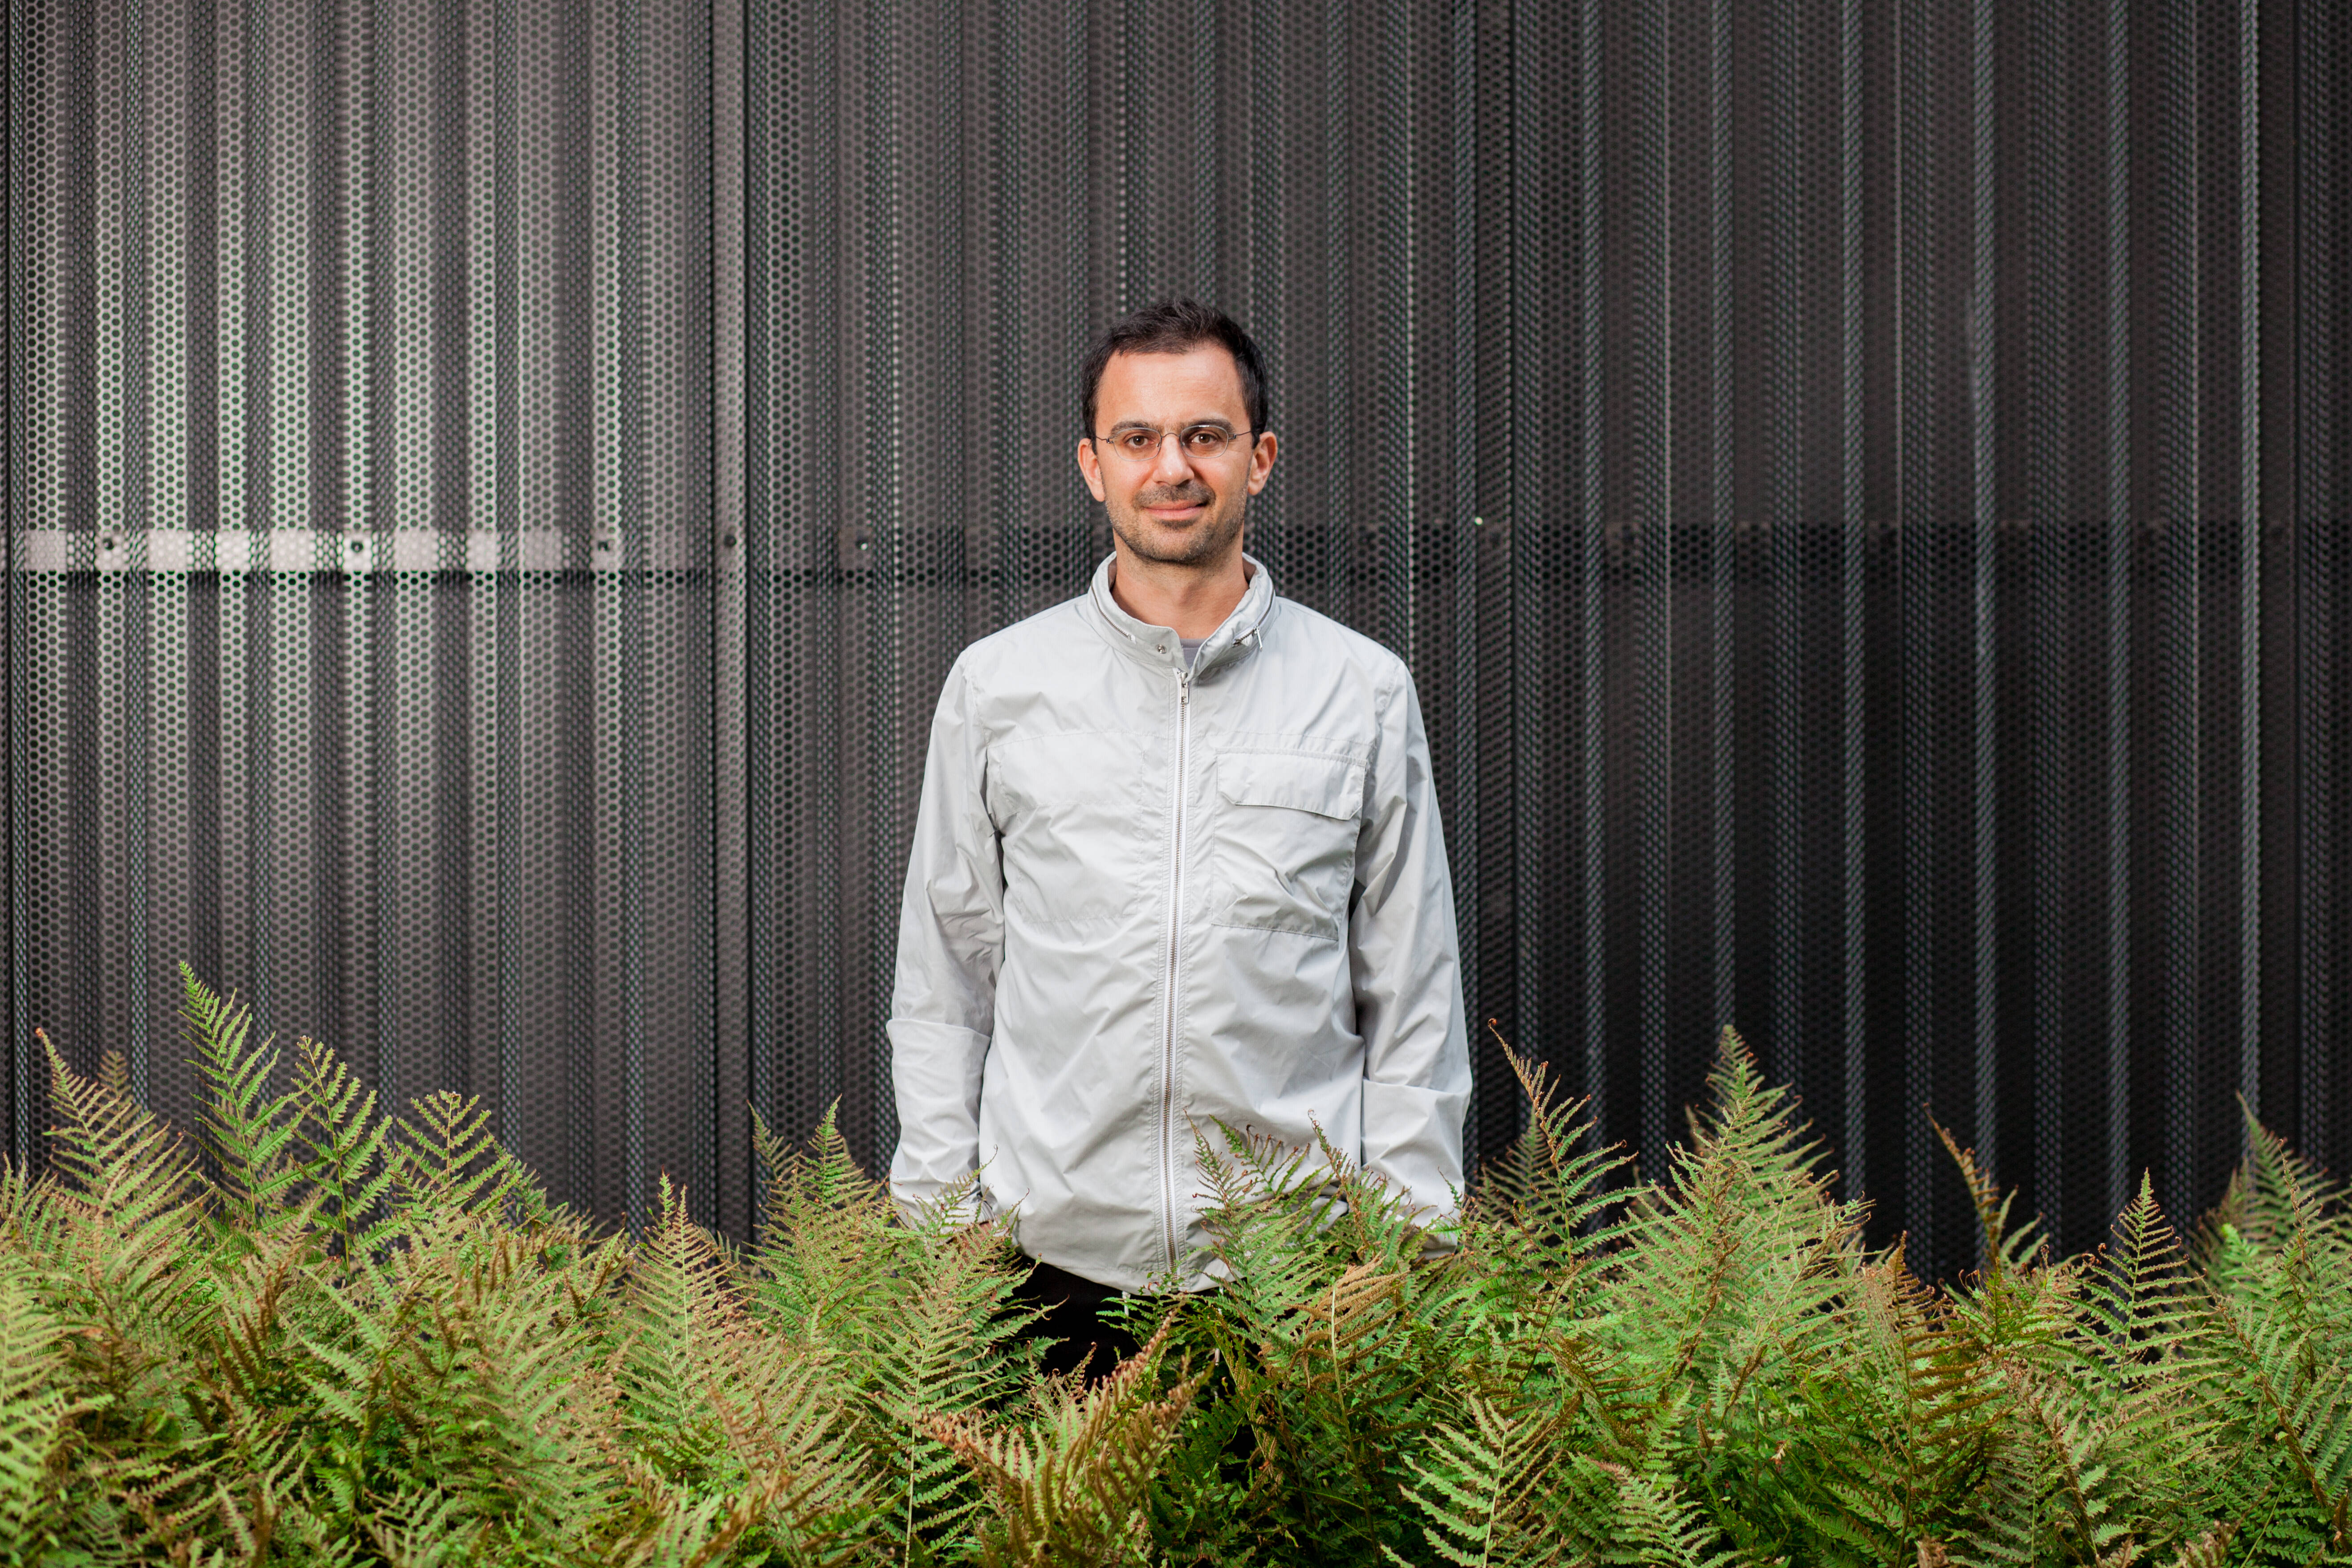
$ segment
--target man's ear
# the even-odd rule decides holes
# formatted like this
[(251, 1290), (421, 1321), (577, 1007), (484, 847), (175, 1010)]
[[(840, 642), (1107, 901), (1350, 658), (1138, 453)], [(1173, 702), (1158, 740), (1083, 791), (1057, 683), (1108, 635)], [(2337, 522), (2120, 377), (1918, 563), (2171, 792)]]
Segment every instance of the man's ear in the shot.
[(1254, 496), (1259, 493), (1266, 483), (1276, 458), (1277, 444), (1274, 432), (1268, 431), (1259, 435), (1252, 452), (1247, 493)]
[(1081, 474), (1095, 500), (1101, 501), (1106, 500), (1106, 493), (1097, 454), (1090, 440), (1082, 436), (1077, 444), (1076, 459)]

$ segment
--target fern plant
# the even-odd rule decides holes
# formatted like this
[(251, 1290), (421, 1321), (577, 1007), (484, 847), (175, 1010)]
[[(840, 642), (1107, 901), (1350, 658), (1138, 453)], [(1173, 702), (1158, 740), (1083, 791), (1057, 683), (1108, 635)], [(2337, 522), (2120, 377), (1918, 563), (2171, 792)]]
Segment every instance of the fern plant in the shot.
[(1328, 1143), (1301, 1150), (1202, 1128), (1212, 1290), (1124, 1301), (1142, 1351), (1096, 1384), (1045, 1377), (1017, 1289), (1025, 1263), (961, 1190), (909, 1220), (855, 1163), (830, 1114), (799, 1147), (756, 1128), (764, 1193), (758, 1233), (741, 1247), (703, 1229), (667, 1177), (641, 1237), (608, 1233), (550, 1199), (474, 1101), (445, 1092), (387, 1110), (325, 1044), (253, 1042), (247, 1011), (184, 972), (183, 1019), (201, 1094), (187, 1137), (139, 1105), (119, 1060), (83, 1075), (44, 1041), (57, 1123), (42, 1175), (0, 1164), (0, 1563), (383, 1564), (1314, 1563), (2299, 1564), (2352, 1562), (2352, 1238), (2344, 1190), (2250, 1121), (2246, 1166), (2187, 1245), (2145, 1183), (2096, 1253), (2059, 1258), (1971, 1152), (1949, 1148), (1983, 1232), (1982, 1268), (1948, 1289), (1918, 1280), (1898, 1246), (1872, 1251), (1820, 1148), (1727, 1032), (1686, 1143), (1649, 1180), (1598, 1143), (1540, 1066), (1510, 1058), (1528, 1099), (1527, 1127), (1436, 1234)]

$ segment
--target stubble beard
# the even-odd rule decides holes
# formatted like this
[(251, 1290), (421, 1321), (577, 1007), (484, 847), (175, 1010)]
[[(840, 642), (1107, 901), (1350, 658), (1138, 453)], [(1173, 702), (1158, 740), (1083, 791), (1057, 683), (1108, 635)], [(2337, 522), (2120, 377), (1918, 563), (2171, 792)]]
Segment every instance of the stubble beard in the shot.
[(1181, 531), (1155, 529), (1140, 511), (1145, 505), (1193, 501), (1201, 499), (1197, 490), (1144, 490), (1131, 502), (1105, 507), (1115, 535), (1137, 558), (1160, 564), (1194, 565), (1215, 561), (1231, 549), (1243, 531), (1248, 497), (1243, 489)]

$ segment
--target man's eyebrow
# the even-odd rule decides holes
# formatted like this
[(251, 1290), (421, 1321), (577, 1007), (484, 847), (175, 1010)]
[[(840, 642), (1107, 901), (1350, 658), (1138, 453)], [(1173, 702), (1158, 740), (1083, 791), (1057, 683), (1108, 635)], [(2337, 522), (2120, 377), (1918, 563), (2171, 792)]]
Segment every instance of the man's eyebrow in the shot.
[[(1188, 429), (1209, 425), (1230, 432), (1234, 427), (1223, 416), (1211, 416), (1181, 422), (1176, 428)], [(1128, 429), (1155, 430), (1162, 427), (1139, 418), (1129, 418), (1116, 422), (1111, 428), (1113, 432)]]

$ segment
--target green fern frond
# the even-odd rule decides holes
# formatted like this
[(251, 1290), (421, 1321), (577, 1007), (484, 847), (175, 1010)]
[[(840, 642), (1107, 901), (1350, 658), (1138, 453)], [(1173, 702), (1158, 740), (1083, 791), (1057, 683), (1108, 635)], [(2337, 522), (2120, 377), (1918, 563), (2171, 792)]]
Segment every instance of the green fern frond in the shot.
[(348, 1262), (374, 1252), (396, 1228), (386, 1218), (374, 1217), (394, 1175), (387, 1154), (393, 1130), (389, 1120), (376, 1116), (376, 1098), (328, 1047), (305, 1036), (295, 1042), (295, 1091), (301, 1114), (296, 1137), (303, 1145), (307, 1175), (318, 1193), (320, 1217), (332, 1255)]
[(1394, 1270), (1423, 1258), (1443, 1256), (1458, 1237), (1458, 1225), (1433, 1214), (1431, 1205), (1415, 1205), (1381, 1173), (1363, 1165), (1352, 1153), (1340, 1150), (1318, 1126), (1316, 1145), (1317, 1163), (1323, 1173), (1323, 1188), (1314, 1204), (1319, 1235), (1327, 1251), (1354, 1262)]
[(2137, 1193), (2114, 1224), (2110, 1244), (2098, 1257), (2092, 1273), (2090, 1297), (2098, 1325), (2112, 1353), (2137, 1363), (2150, 1364), (2180, 1353), (2198, 1315), (2188, 1258), (2156, 1200), (2151, 1176), (2144, 1173)]
[[(2207, 1258), (2208, 1339), (2214, 1370), (2199, 1384), (2226, 1446), (2214, 1485), (2230, 1498), (2231, 1520), (2242, 1528), (2242, 1542), (2256, 1562), (2267, 1552), (2352, 1551), (2352, 1354), (2341, 1325), (2326, 1310), (2315, 1310), (2312, 1287), (2292, 1226), (2269, 1230), (2284, 1247), (2257, 1247), (2225, 1222), (2211, 1233)], [(2343, 1275), (2328, 1281), (2332, 1293), (2341, 1295)]]
[(893, 1235), (893, 1211), (887, 1190), (859, 1169), (837, 1127), (835, 1107), (829, 1107), (804, 1147), (788, 1149), (754, 1112), (754, 1149), (767, 1175), (766, 1196), (754, 1247), (749, 1257), (758, 1299), (764, 1309), (811, 1340), (839, 1346), (859, 1342), (866, 1336), (866, 1316), (880, 1306), (869, 1285), (908, 1243), (905, 1235)]
[(194, 1163), (173, 1131), (131, 1097), (127, 1068), (118, 1053), (108, 1052), (95, 1080), (76, 1073), (40, 1030), (35, 1037), (48, 1057), (52, 1076), (52, 1106), (62, 1114), (61, 1123), (51, 1130), (52, 1162), (80, 1214), (104, 1220), (127, 1237), (140, 1236), (157, 1221), (181, 1216), (195, 1200)]
[(931, 1428), (937, 1418), (961, 1417), (1002, 1405), (1015, 1394), (1034, 1363), (1035, 1351), (1014, 1339), (1026, 1316), (1013, 1307), (1016, 1258), (993, 1228), (981, 1226), (947, 1238), (932, 1238), (900, 1253), (898, 1289), (888, 1292), (889, 1319), (857, 1348), (854, 1371), (860, 1435), (872, 1466), (889, 1479), (886, 1529), (903, 1550), (938, 1550), (968, 1530), (982, 1501), (969, 1477)]
[(709, 1532), (695, 1553), (720, 1553), (748, 1531), (775, 1543), (796, 1562), (831, 1562), (855, 1548), (879, 1506), (877, 1483), (863, 1466), (835, 1393), (824, 1350), (798, 1336), (780, 1333), (751, 1311), (747, 1293), (719, 1243), (690, 1220), (683, 1195), (664, 1177), (659, 1187), (659, 1217), (641, 1245), (631, 1281), (627, 1337), (615, 1361), (634, 1447), (680, 1497), (730, 1493), (728, 1510), (710, 1516)]
[(1709, 1525), (1696, 1502), (1670, 1482), (1629, 1469), (1617, 1471), (1618, 1539), (1629, 1554), (1618, 1560), (1664, 1568), (1727, 1568), (1739, 1561), (1736, 1552), (1719, 1544), (1720, 1534)]
[(55, 1184), (46, 1180), (29, 1180), (23, 1167), (4, 1154), (0, 1154), (0, 1245), (27, 1256), (42, 1256), (55, 1251), (54, 1228), (56, 1222), (44, 1195)]
[[(1216, 1205), (1203, 1215), (1219, 1289), (1180, 1304), (1166, 1321), (1199, 1363), (1215, 1367), (1223, 1442), (1246, 1444), (1255, 1456), (1248, 1476), (1218, 1479), (1218, 1487), (1239, 1486), (1268, 1539), (1307, 1543), (1330, 1559), (1377, 1557), (1384, 1548), (1418, 1536), (1386, 1523), (1410, 1512), (1401, 1490), (1412, 1476), (1408, 1465), (1443, 1415), (1437, 1405), (1454, 1353), (1466, 1333), (1531, 1346), (1549, 1331), (1543, 1325), (1515, 1325), (1489, 1309), (1475, 1262), (1459, 1256), (1435, 1265), (1423, 1264), (1411, 1223), (1382, 1183), (1364, 1177), (1327, 1143), (1305, 1152), (1220, 1128), (1221, 1144), (1197, 1140), (1199, 1168)], [(1200, 1516), (1187, 1506), (1164, 1510), (1167, 1521)], [(1209, 1452), (1189, 1443), (1182, 1452), (1199, 1463)]]
[(442, 1089), (410, 1102), (415, 1119), (399, 1119), (391, 1165), (413, 1208), (444, 1208), (470, 1213), (497, 1208), (530, 1184), (508, 1152), (489, 1131), (490, 1113), (477, 1098)]
[(1560, 1561), (1567, 1548), (1549, 1505), (1559, 1483), (1554, 1472), (1562, 1458), (1555, 1441), (1565, 1419), (1560, 1412), (1539, 1410), (1508, 1411), (1472, 1392), (1461, 1401), (1469, 1424), (1441, 1426), (1433, 1433), (1429, 1457), (1406, 1461), (1417, 1480), (1402, 1494), (1426, 1516), (1422, 1531), (1431, 1549), (1445, 1561), (1467, 1568), (1530, 1568)]
[(619, 1369), (633, 1445), (656, 1469), (670, 1479), (705, 1479), (714, 1459), (726, 1454), (725, 1436), (705, 1397), (705, 1375), (721, 1341), (743, 1330), (744, 1310), (716, 1245), (688, 1214), (684, 1194), (664, 1174), (658, 1182), (658, 1214), (641, 1244), (629, 1283), (630, 1308)]
[(1972, 1516), (1945, 1546), (1943, 1561), (1960, 1568), (2035, 1568), (2068, 1561), (2051, 1551), (2047, 1538), (2044, 1500), (2036, 1469), (2030, 1460), (2014, 1464), (2007, 1453), (2000, 1454), (1972, 1499)]
[(56, 1299), (57, 1309), (78, 1331), (69, 1341), (73, 1359), (111, 1394), (121, 1394), (143, 1368), (160, 1363), (194, 1329), (202, 1311), (202, 1271), (192, 1266), (203, 1199), (194, 1162), (176, 1133), (132, 1100), (121, 1058), (110, 1052), (98, 1079), (83, 1079), (37, 1030), (52, 1068), (52, 1104), (62, 1119), (52, 1133), (53, 1160), (60, 1181), (48, 1201), (61, 1222), (59, 1266), (70, 1279)]
[(1547, 1065), (1523, 1057), (1496, 1037), (1527, 1100), (1527, 1128), (1516, 1142), (1485, 1163), (1465, 1207), (1465, 1247), (1499, 1258), (1508, 1268), (1547, 1271), (1570, 1267), (1611, 1245), (1616, 1237), (1595, 1223), (1623, 1196), (1611, 1188), (1628, 1160), (1620, 1150), (1596, 1147), (1590, 1124), (1582, 1121), (1589, 1100), (1563, 1103)]
[(2238, 1227), (2254, 1246), (2278, 1247), (2310, 1267), (2332, 1253), (2339, 1260), (2352, 1239), (2352, 1208), (2347, 1207), (2346, 1188), (2299, 1154), (2255, 1118), (2242, 1099), (2241, 1110), (2247, 1141), (2247, 1195)]
[(295, 1509), (289, 1481), (305, 1456), (302, 1443), (291, 1437), (281, 1424), (268, 1431), (247, 1430), (232, 1436), (226, 1473), (213, 1484), (212, 1513), (223, 1550), (221, 1560), (258, 1567), (271, 1558), (273, 1546)]
[(203, 1090), (198, 1115), (198, 1142), (214, 1162), (229, 1237), (249, 1237), (274, 1220), (309, 1174), (305, 1166), (290, 1158), (299, 1121), (299, 1098), (292, 1089), (273, 1094), (270, 1089), (281, 1056), (266, 1042), (249, 1049), (250, 1011), (205, 986), (188, 965), (182, 963), (182, 1026)]
[(2147, 1514), (2163, 1500), (2147, 1495), (2147, 1480), (2162, 1473), (2161, 1464), (2149, 1465), (2134, 1431), (2111, 1410), (2105, 1410), (2080, 1381), (2044, 1375), (2017, 1359), (2001, 1362), (2011, 1407), (2028, 1439), (2014, 1457), (2021, 1474), (2020, 1494), (2030, 1496), (2034, 1534), (2064, 1561), (2096, 1563), (2143, 1528)]
[(110, 1516), (121, 1524), (132, 1521), (167, 1559), (193, 1555), (215, 1512), (226, 1451), (224, 1443), (200, 1436), (192, 1440), (157, 1445), (148, 1451), (118, 1451), (92, 1447), (77, 1456), (78, 1480), (84, 1492), (79, 1502), (93, 1515)]
[(759, 1521), (764, 1499), (755, 1491), (698, 1497), (655, 1490), (648, 1492), (641, 1533), (617, 1543), (611, 1560), (628, 1568), (702, 1568), (705, 1563), (724, 1560), (740, 1540)]
[[(1711, 1448), (1730, 1428), (1733, 1412), (1759, 1384), (1798, 1374), (1835, 1352), (1841, 1340), (1834, 1310), (1858, 1267), (1859, 1206), (1833, 1200), (1816, 1145), (1792, 1121), (1780, 1091), (1764, 1089), (1751, 1055), (1734, 1031), (1725, 1030), (1712, 1079), (1712, 1104), (1704, 1117), (1695, 1116), (1692, 1143), (1675, 1151), (1668, 1179), (1634, 1194), (1626, 1225), (1627, 1247), (1607, 1288), (1622, 1331), (1641, 1346), (1661, 1401), (1653, 1425), (1662, 1439)], [(1670, 1385), (1694, 1395), (1670, 1425), (1663, 1394)]]
[(1222, 1146), (1196, 1132), (1196, 1164), (1212, 1201), (1202, 1215), (1216, 1272), (1222, 1274), (1223, 1316), (1240, 1324), (1255, 1342), (1270, 1342), (1286, 1335), (1285, 1326), (1307, 1299), (1342, 1267), (1321, 1232), (1333, 1200), (1327, 1169), (1315, 1160), (1315, 1152), (1220, 1126)]
[(876, 1208), (887, 1203), (887, 1190), (859, 1168), (837, 1123), (838, 1100), (827, 1107), (803, 1149), (790, 1149), (775, 1135), (756, 1110), (752, 1112), (754, 1149), (767, 1179), (766, 1198), (758, 1240), (767, 1247), (785, 1247), (820, 1238), (840, 1214)]

